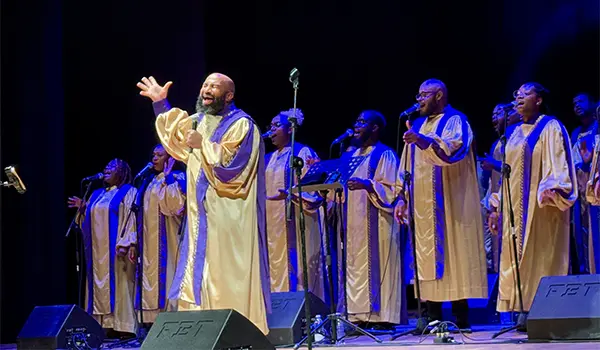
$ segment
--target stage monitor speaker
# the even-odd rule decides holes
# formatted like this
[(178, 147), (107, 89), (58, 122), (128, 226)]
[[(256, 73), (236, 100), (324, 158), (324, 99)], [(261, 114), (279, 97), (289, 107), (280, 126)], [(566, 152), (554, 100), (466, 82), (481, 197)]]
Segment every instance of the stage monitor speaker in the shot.
[(206, 350), (227, 349), (253, 349), (270, 350), (274, 348), (263, 333), (249, 320), (236, 311), (231, 309), (221, 310), (186, 311), (174, 312), (165, 312), (158, 315), (155, 321), (142, 345), (141, 349), (150, 350), (157, 350), (174, 349), (183, 350), (202, 349)]
[(527, 321), (527, 330), (528, 338), (533, 341), (568, 340), (600, 340), (600, 275), (573, 275), (571, 276), (548, 276), (541, 279), (530, 310)]
[[(271, 296), (272, 313), (267, 315), (267, 320), (270, 331), (268, 338), (273, 345), (290, 345), (299, 342), (306, 334), (304, 302), (304, 291), (292, 292), (272, 293)], [(309, 297), (311, 313), (311, 318), (313, 318), (318, 314), (322, 315), (324, 321), (330, 312), (329, 307), (319, 298), (309, 291)]]
[(51, 350), (58, 349), (99, 348), (104, 340), (104, 332), (100, 324), (87, 313), (76, 305), (56, 305), (52, 306), (36, 306), (30, 314), (19, 334), (17, 338), (17, 349), (21, 350), (40, 349)]

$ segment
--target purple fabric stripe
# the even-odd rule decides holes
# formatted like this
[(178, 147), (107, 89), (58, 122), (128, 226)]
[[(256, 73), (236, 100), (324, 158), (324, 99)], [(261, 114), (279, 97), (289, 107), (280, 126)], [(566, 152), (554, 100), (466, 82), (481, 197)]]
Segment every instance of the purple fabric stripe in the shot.
[(239, 176), (246, 167), (252, 154), (254, 135), (253, 123), (250, 123), (250, 127), (246, 136), (240, 145), (238, 150), (230, 164), (226, 166), (215, 166), (213, 171), (216, 177), (223, 182), (228, 182)]
[[(114, 312), (115, 300), (115, 269), (116, 247), (116, 243), (120, 234), (119, 229), (120, 218), (119, 217), (119, 211), (122, 201), (132, 186), (127, 184), (122, 186), (111, 200), (109, 204), (109, 218), (110, 264), (110, 290), (111, 312)], [(131, 215), (130, 220), (135, 220), (135, 216)], [(126, 214), (130, 208), (126, 208)], [(126, 215), (124, 219), (126, 219), (127, 213)], [(129, 232), (125, 232), (126, 235)]]
[[(138, 241), (137, 244), (137, 248), (138, 254), (144, 254), (144, 236), (145, 232), (143, 229), (144, 216), (143, 198), (145, 197), (146, 191), (149, 185), (154, 177), (147, 177), (141, 184), (138, 189), (136, 196), (136, 203), (138, 206), (139, 210), (136, 216), (136, 225)], [(135, 298), (134, 309), (140, 310), (142, 306), (141, 296), (137, 288), (135, 288)], [(140, 272), (137, 268), (136, 270), (136, 278)], [(142, 274), (144, 273), (142, 268)]]
[(171, 108), (171, 106), (168, 101), (167, 99), (165, 99), (158, 101), (152, 103), (155, 116), (158, 116), (159, 114), (168, 112)]
[(158, 271), (159, 275), (158, 288), (158, 306), (161, 310), (165, 308), (166, 290), (166, 268), (168, 255), (167, 244), (167, 238), (166, 217), (161, 213), (159, 208), (156, 208), (158, 213), (159, 222), (158, 251)]
[(270, 279), (268, 252), (266, 222), (266, 194), (265, 171), (264, 155), (265, 153), (264, 143), (261, 138), (259, 149), (259, 158), (257, 176), (257, 211), (258, 231), (259, 235), (258, 240), (259, 248), (260, 274), (261, 282), (265, 305), (267, 313), (272, 313), (271, 302)]
[(198, 209), (198, 230), (196, 252), (194, 259), (194, 277), (193, 279), (194, 283), (193, 288), (195, 296), (195, 302), (197, 305), (201, 305), (201, 291), (206, 254), (207, 238), (207, 220), (204, 202), (205, 197), (209, 184), (202, 168), (197, 180), (197, 188), (196, 192)]
[(435, 261), (436, 279), (440, 279), (444, 276), (445, 260), (445, 210), (442, 167), (438, 167), (434, 167), (433, 182), (433, 194), (435, 198), (436, 209), (434, 209), (435, 215), (435, 229), (436, 233), (434, 238), (435, 250)]
[[(367, 204), (368, 210), (368, 221), (369, 257), (369, 279), (371, 310), (373, 312), (379, 312), (381, 307), (381, 279), (379, 245), (379, 224), (378, 226), (379, 210), (369, 200)], [(388, 148), (381, 143), (377, 143), (370, 156), (368, 167), (368, 173), (369, 179), (373, 179), (383, 154)]]

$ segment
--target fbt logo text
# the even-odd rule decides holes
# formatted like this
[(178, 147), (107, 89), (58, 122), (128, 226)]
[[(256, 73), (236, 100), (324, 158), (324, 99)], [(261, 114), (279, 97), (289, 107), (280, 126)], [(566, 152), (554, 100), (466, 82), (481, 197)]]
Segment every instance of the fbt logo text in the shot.
[(158, 334), (156, 338), (167, 337), (173, 338), (179, 336), (189, 336), (196, 337), (199, 333), (205, 324), (214, 322), (211, 320), (199, 320), (195, 321), (168, 321), (163, 323), (161, 328)]
[(549, 285), (546, 295), (546, 297), (556, 297), (577, 296), (584, 297), (590, 295), (590, 293), (600, 293), (600, 282), (589, 282), (587, 283), (579, 283), (553, 284)]

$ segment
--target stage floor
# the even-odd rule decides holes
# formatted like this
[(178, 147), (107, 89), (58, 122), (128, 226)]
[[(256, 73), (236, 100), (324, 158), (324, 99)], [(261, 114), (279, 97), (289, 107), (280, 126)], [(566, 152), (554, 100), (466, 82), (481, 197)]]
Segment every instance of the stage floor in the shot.
[[(434, 344), (433, 335), (420, 337), (416, 336), (406, 336), (399, 338), (394, 341), (390, 341), (390, 335), (376, 335), (384, 342), (378, 343), (365, 336), (347, 338), (344, 343), (335, 346), (331, 345), (315, 345), (314, 348), (339, 348), (347, 350), (355, 349), (357, 350), (402, 349), (411, 348), (424, 349), (437, 348), (442, 346), (448, 349), (458, 348), (479, 349), (505, 349), (509, 347), (512, 349), (573, 349), (600, 349), (600, 342), (579, 342), (527, 343), (527, 335), (518, 333), (514, 331), (504, 334), (493, 340), (491, 338), (493, 334), (502, 328), (494, 324), (493, 326), (473, 326), (473, 333), (462, 336), (459, 334), (450, 334), (458, 344), (454, 345), (450, 344)], [(114, 350), (137, 349), (141, 348), (132, 344), (121, 347), (115, 347)], [(16, 350), (16, 345), (11, 344), (0, 346), (1, 350)], [(102, 349), (108, 349), (110, 346), (110, 341), (103, 345)], [(307, 349), (306, 345), (300, 349)]]

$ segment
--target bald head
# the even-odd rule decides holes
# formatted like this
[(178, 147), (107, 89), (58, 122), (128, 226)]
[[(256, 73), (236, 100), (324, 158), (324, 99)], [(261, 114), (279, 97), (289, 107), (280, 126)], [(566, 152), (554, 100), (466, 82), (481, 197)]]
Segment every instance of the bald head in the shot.
[(419, 113), (423, 116), (436, 115), (441, 113), (448, 103), (447, 93), (447, 89), (444, 83), (437, 79), (428, 79), (422, 83), (419, 89), (418, 99), (419, 105)]
[(231, 105), (233, 101), (235, 93), (235, 85), (232, 79), (225, 75), (220, 73), (212, 73), (207, 77), (202, 86), (196, 107), (197, 112), (215, 115), (221, 113)]

